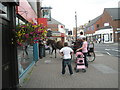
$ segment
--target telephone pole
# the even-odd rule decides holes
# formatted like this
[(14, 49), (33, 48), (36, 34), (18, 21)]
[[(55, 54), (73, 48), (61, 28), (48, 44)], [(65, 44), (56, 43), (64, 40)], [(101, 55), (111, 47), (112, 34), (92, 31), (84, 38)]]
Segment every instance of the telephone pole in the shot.
[(76, 42), (77, 40), (77, 14), (75, 10), (75, 18), (76, 30)]

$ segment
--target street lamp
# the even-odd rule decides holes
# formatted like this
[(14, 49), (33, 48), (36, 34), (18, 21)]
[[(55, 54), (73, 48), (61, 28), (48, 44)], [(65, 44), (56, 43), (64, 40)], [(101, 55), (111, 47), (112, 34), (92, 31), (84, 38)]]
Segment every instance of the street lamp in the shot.
[(77, 14), (75, 10), (75, 17), (76, 29), (76, 42), (77, 40)]

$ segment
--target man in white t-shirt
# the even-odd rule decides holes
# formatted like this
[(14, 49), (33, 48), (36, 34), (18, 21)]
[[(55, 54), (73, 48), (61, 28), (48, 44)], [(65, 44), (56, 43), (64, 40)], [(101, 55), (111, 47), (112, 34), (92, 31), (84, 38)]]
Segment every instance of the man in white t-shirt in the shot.
[(64, 46), (60, 51), (60, 53), (63, 57), (62, 66), (62, 74), (65, 74), (65, 69), (67, 64), (69, 69), (70, 75), (74, 74), (73, 73), (71, 63), (71, 55), (73, 54), (73, 50), (69, 47), (68, 48), (68, 43), (66, 42), (65, 41)]

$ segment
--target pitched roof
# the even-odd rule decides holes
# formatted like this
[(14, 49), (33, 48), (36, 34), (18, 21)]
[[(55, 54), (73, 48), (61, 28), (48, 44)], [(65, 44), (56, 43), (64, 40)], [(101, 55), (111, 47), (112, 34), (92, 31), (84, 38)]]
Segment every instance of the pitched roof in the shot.
[(96, 24), (97, 19), (98, 21), (99, 19), (102, 15), (99, 16), (89, 22), (86, 27), (92, 26), (95, 22)]
[(65, 25), (56, 20), (52, 18), (51, 17), (51, 21), (48, 21), (48, 24), (58, 24)]
[(114, 21), (115, 20), (120, 20), (120, 15), (119, 17), (120, 13), (120, 8), (106, 8), (103, 10), (107, 11)]

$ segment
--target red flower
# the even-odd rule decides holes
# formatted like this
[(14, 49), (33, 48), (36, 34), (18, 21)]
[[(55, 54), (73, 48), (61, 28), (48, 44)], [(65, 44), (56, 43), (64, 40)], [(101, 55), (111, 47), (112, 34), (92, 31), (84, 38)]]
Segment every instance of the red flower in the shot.
[(25, 37), (28, 38), (29, 38), (29, 34), (25, 34)]

